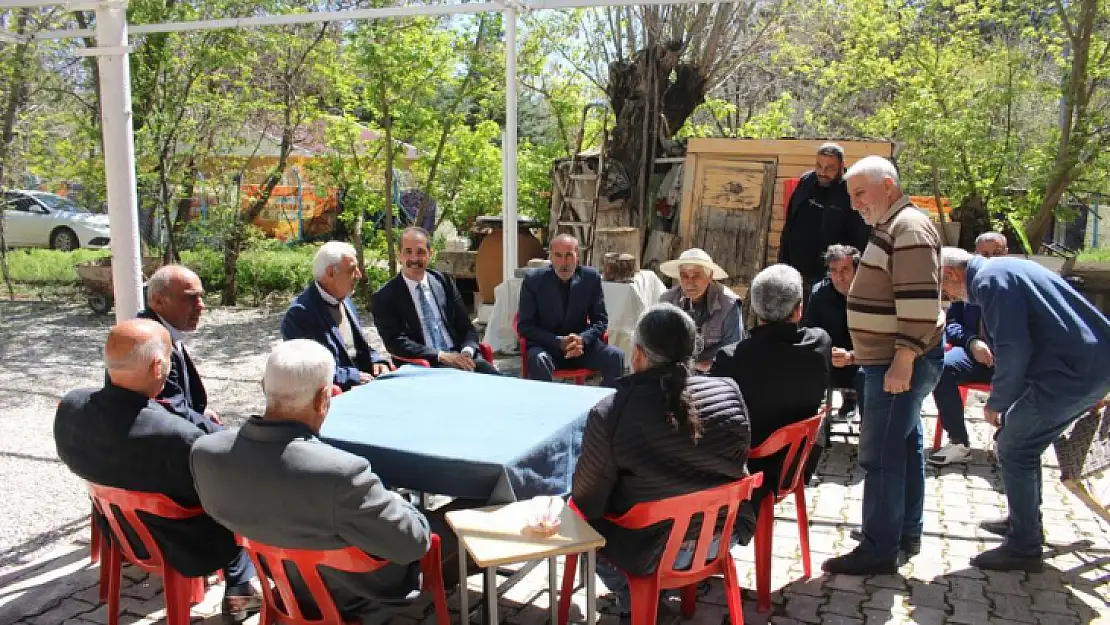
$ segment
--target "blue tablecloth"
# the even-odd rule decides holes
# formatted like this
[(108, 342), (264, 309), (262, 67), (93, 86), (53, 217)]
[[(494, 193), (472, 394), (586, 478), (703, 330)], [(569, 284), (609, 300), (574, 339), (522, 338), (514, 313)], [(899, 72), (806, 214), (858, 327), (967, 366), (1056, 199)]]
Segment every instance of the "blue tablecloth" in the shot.
[(401, 487), (435, 494), (505, 503), (541, 495), (568, 494), (575, 464), (581, 450), (582, 434), (589, 409), (613, 390), (604, 388), (540, 382), (442, 369), (403, 366), (398, 370), (334, 398), (320, 436), (330, 444), (369, 459), (372, 469), (389, 488)]

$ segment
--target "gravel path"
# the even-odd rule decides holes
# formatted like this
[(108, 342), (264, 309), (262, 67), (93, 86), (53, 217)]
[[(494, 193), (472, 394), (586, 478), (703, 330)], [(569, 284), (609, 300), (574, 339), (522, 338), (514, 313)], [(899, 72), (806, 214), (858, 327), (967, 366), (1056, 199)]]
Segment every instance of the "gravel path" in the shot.
[[(0, 520), (0, 575), (62, 543), (87, 537), (88, 506), (82, 485), (58, 460), (52, 434), (53, 418), (58, 401), (69, 390), (103, 383), (101, 348), (115, 317), (93, 315), (85, 305), (0, 301), (0, 431), (5, 433), (0, 439)], [(278, 329), (283, 309), (216, 308), (205, 311), (200, 328), (188, 341), (188, 347), (204, 379), (212, 407), (230, 424), (237, 424), (264, 406), (259, 382), (266, 357), (273, 344), (280, 340)], [(378, 346), (375, 334), (370, 339)]]

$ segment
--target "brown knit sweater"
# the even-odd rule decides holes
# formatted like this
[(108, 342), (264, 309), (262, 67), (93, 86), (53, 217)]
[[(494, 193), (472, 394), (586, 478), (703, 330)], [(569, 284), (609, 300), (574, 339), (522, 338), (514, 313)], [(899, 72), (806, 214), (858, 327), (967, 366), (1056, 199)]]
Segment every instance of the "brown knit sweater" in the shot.
[(943, 334), (944, 314), (941, 305), (940, 237), (929, 217), (910, 203), (908, 196), (902, 196), (874, 227), (849, 293), (847, 303), (849, 328), (853, 342), (855, 358), (860, 365), (883, 365), (891, 362), (897, 348), (905, 347), (920, 355), (937, 346)]

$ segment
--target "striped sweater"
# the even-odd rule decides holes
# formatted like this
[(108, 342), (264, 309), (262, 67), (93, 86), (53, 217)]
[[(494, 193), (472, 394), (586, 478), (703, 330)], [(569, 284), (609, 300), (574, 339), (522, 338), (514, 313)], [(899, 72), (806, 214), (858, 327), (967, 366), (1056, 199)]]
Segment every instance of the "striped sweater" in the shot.
[(847, 304), (849, 329), (852, 337), (856, 362), (862, 365), (885, 365), (891, 362), (897, 348), (907, 348), (920, 355), (935, 347), (942, 338), (945, 318), (941, 305), (940, 236), (929, 217), (910, 203), (908, 196), (902, 196), (874, 227), (849, 293)]

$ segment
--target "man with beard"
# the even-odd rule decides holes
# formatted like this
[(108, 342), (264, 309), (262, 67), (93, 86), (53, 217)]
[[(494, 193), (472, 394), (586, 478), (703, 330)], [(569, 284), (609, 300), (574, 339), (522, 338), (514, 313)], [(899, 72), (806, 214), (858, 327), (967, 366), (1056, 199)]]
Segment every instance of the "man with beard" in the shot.
[(148, 282), (149, 305), (137, 317), (160, 323), (171, 336), (171, 370), (163, 388), (157, 395), (157, 400), (169, 411), (191, 422), (206, 433), (212, 433), (224, 429), (217, 414), (207, 406), (208, 398), (201, 378), (184, 345), (186, 334), (196, 330), (205, 307), (203, 300), (204, 290), (200, 280), (196, 273), (181, 265), (167, 265), (157, 269)]
[(284, 316), (280, 329), (283, 340), (310, 339), (326, 347), (335, 359), (336, 365), (333, 383), (345, 391), (357, 385), (364, 384), (389, 370), (390, 360), (378, 354), (368, 343), (362, 331), (360, 322), (350, 297), (355, 285), (362, 277), (354, 248), (349, 243), (330, 241), (317, 250), (313, 263), (313, 280), (303, 292), (294, 299)]
[(601, 371), (603, 385), (612, 387), (624, 371), (624, 354), (620, 349), (608, 345), (600, 339), (606, 331), (608, 321), (600, 273), (595, 268), (578, 265), (579, 241), (571, 235), (562, 234), (555, 237), (550, 244), (550, 266), (529, 271), (522, 283), (519, 303), (518, 332), (528, 343), (527, 353), (521, 355), (526, 359), (528, 378), (550, 382), (556, 369), (583, 368)]
[(478, 352), (478, 337), (460, 293), (453, 280), (441, 273), (427, 268), (431, 256), (429, 232), (419, 227), (410, 227), (404, 230), (400, 238), (400, 256), (402, 272), (383, 285), (372, 297), (375, 324), (386, 347), (392, 355), (408, 359), (423, 359), (434, 367), (449, 367), (465, 371), (493, 374), (499, 373), (492, 363), (486, 362)]
[(861, 250), (866, 247), (871, 229), (852, 207), (844, 177), (844, 150), (837, 143), (824, 143), (817, 151), (815, 169), (803, 174), (790, 199), (780, 243), (778, 262), (791, 265), (801, 273), (805, 282), (805, 297), (808, 303), (811, 288), (826, 276), (823, 255), (829, 246), (835, 244), (849, 245)]

